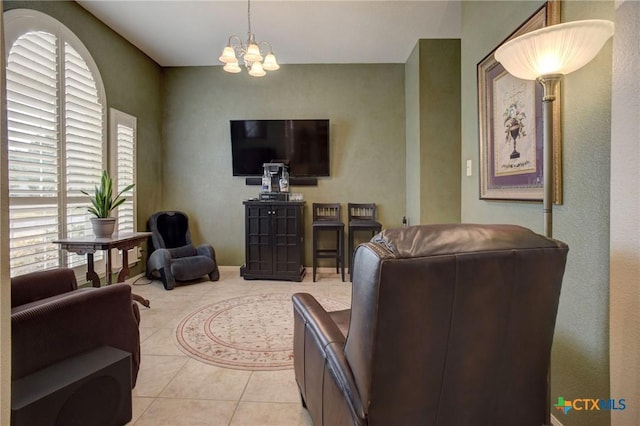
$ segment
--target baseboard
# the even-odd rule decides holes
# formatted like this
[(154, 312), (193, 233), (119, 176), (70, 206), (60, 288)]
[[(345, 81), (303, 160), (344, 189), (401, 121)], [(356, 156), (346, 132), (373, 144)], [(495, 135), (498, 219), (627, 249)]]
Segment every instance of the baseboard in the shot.
[[(322, 267), (317, 267), (317, 272), (325, 274), (336, 274), (335, 270), (335, 266), (324, 266)], [(219, 271), (231, 271), (235, 272), (239, 270), (241, 266), (229, 265), (219, 265)], [(312, 266), (306, 265), (305, 267), (308, 273), (312, 271)], [(345, 267), (345, 273), (347, 272), (348, 268)]]

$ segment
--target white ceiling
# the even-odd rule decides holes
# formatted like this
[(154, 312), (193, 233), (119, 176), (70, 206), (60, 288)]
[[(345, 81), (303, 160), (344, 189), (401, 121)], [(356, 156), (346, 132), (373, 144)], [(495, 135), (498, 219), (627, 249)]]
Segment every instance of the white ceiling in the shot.
[[(422, 38), (460, 38), (460, 4), (459, 0), (437, 1), (432, 0), (412, 1), (358, 1), (314, 0), (288, 1), (252, 0), (251, 5), (251, 25), (257, 41), (269, 41), (280, 64), (339, 63), (404, 63), (418, 40)], [(246, 42), (247, 26), (247, 2), (243, 0), (222, 1), (212, 0), (125, 0), (76, 0), (79, 4), (132, 43), (162, 66), (197, 66), (220, 65), (218, 58), (230, 35), (237, 34)]]

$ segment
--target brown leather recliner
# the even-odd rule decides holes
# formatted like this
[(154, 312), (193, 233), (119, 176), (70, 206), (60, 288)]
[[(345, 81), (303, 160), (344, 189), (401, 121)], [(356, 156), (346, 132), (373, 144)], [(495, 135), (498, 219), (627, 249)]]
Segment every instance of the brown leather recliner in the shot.
[(295, 375), (302, 397), (315, 425), (446, 425), (539, 426), (544, 423), (547, 403), (547, 374), (561, 286), (568, 249), (566, 244), (536, 234), (525, 228), (508, 225), (427, 225), (382, 231), (369, 242), (359, 246), (355, 251), (351, 310), (327, 313), (310, 294), (294, 294), (294, 355)]
[(73, 270), (61, 268), (25, 274), (11, 279), (12, 367), (12, 380), (17, 380), (34, 372), (77, 354), (106, 345), (117, 348), (132, 354), (132, 387), (135, 386), (140, 364), (139, 309), (137, 305), (132, 299), (130, 286), (126, 284), (114, 284), (106, 287), (78, 289), (76, 280)]

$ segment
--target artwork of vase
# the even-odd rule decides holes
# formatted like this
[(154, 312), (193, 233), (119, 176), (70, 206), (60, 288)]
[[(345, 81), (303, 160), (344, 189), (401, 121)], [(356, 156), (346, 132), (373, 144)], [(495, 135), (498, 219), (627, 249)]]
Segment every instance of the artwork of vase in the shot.
[(506, 112), (507, 118), (505, 121), (506, 143), (513, 141), (513, 150), (509, 157), (512, 159), (520, 158), (520, 154), (517, 150), (517, 140), (521, 135), (526, 136), (523, 122), (526, 117), (524, 113), (518, 109), (517, 104), (511, 104)]

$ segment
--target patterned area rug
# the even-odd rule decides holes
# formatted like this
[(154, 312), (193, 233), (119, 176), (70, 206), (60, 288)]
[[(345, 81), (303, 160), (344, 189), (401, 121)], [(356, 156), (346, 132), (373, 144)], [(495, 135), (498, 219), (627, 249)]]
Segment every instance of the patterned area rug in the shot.
[[(293, 368), (293, 307), (290, 294), (263, 294), (229, 299), (202, 307), (182, 319), (178, 325), (175, 334), (178, 345), (183, 352), (192, 357), (206, 363), (227, 368), (246, 370), (279, 370)], [(316, 297), (322, 306), (329, 311), (345, 309), (350, 306), (342, 302), (324, 297)]]

